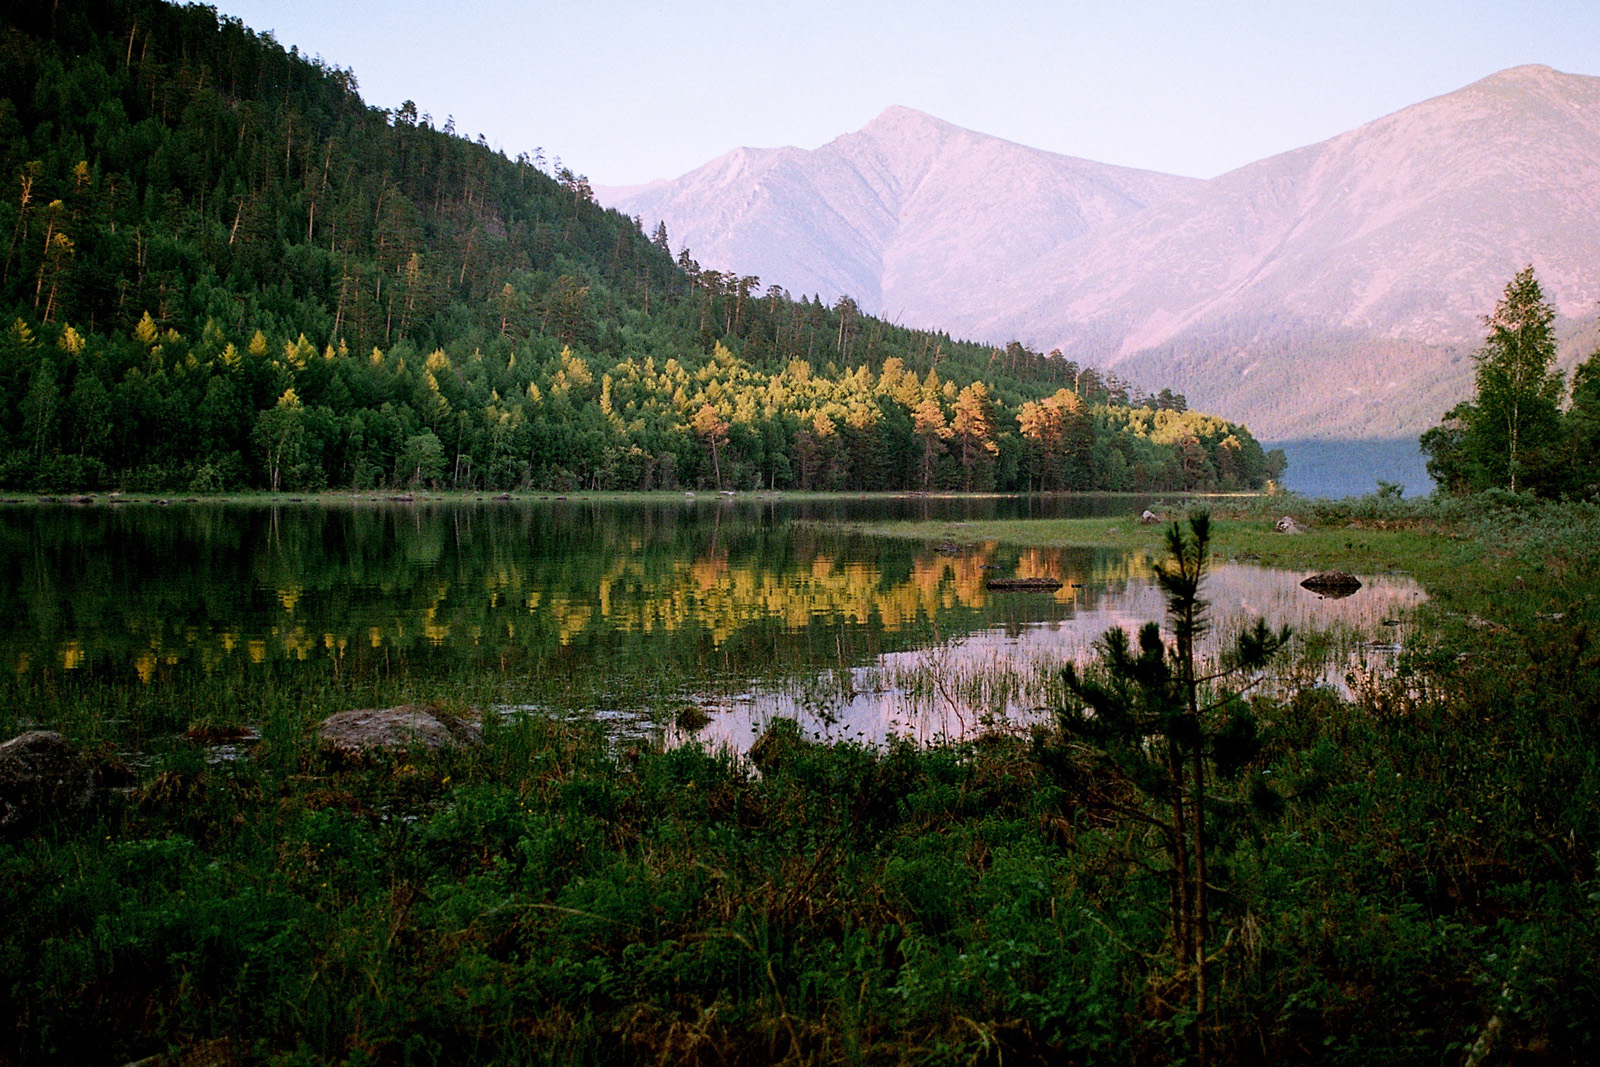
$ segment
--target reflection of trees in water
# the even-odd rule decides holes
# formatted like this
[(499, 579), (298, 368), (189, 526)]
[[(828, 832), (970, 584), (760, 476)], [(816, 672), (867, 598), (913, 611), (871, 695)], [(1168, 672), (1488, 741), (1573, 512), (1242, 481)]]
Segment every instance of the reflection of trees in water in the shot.
[[(767, 665), (869, 656), (998, 620), (1011, 624), (1067, 609), (1107, 581), (1127, 581), (1129, 565), (1119, 557), (1087, 551), (1002, 549), (992, 544), (970, 546), (949, 557), (908, 542), (835, 534), (787, 523), (788, 512), (775, 507), (552, 503), (545, 506), (157, 507), (146, 505), (0, 512), (0, 596), (10, 601), (0, 645), (9, 663), (36, 667), (137, 666), (143, 676), (162, 666), (430, 651), (432, 659), (507, 653), (577, 664), (651, 656), (698, 664), (717, 652), (725, 664)], [(1053, 574), (1070, 583), (1054, 598), (1000, 598), (983, 587), (995, 569), (1024, 575)]]
[[(796, 719), (809, 735), (877, 740), (896, 734), (927, 740), (946, 734), (968, 734), (986, 728), (1021, 728), (1040, 720), (1043, 708), (1057, 706), (1062, 698), (1061, 664), (1070, 660), (1085, 666), (1095, 657), (1095, 645), (1110, 626), (1120, 626), (1132, 634), (1145, 622), (1162, 620), (1167, 610), (1163, 593), (1144, 579), (1137, 564), (1122, 582), (1087, 582), (1069, 610), (1045, 619), (1025, 608), (1047, 598), (1020, 598), (1014, 615), (993, 616), (987, 628), (902, 651), (885, 651), (852, 675), (838, 670), (750, 687), (717, 709), (712, 721), (696, 735), (703, 741), (744, 749), (775, 715)], [(1222, 638), (1261, 617), (1274, 629), (1289, 624), (1303, 637), (1261, 677), (1267, 691), (1293, 693), (1315, 685), (1344, 685), (1346, 676), (1372, 700), (1397, 700), (1392, 669), (1398, 631), (1384, 623), (1400, 619), (1424, 597), (1417, 584), (1406, 576), (1362, 576), (1366, 586), (1354, 597), (1330, 602), (1299, 587), (1301, 574), (1246, 565), (1218, 564), (1203, 586), (1214, 626), (1200, 646), (1204, 657), (1217, 655)]]
[[(25, 654), (33, 664), (223, 662), (231, 657), (296, 659), (435, 647), (477, 655), (507, 650), (577, 663), (650, 654), (694, 662), (719, 649), (724, 660), (820, 662), (849, 642), (851, 655), (869, 655), (990, 622), (1017, 630), (1039, 619), (1092, 606), (1101, 595), (1142, 579), (1142, 565), (1116, 554), (1064, 549), (1004, 549), (992, 544), (966, 546), (948, 557), (905, 542), (836, 536), (786, 524), (778, 510), (557, 504), (549, 507), (150, 508), (23, 511), (0, 514), (0, 595), (9, 598), (11, 629), (1, 637), (14, 664)], [(1059, 577), (1068, 584), (1051, 597), (990, 594), (982, 583), (992, 573)]]
[[(794, 667), (850, 664), (992, 626), (1016, 636), (1037, 623), (1069, 619), (1145, 586), (1144, 562), (1118, 553), (1085, 549), (1024, 549), (988, 543), (948, 546), (943, 552), (913, 542), (840, 534), (789, 521), (782, 507), (550, 503), (543, 505), (284, 507), (130, 505), (0, 511), (0, 592), (5, 608), (0, 654), (14, 668), (137, 668), (141, 676), (166, 667), (407, 656), (413, 664), (447, 666), (465, 661), (540, 662), (573, 672), (611, 664), (654, 663), (683, 672), (765, 673)], [(1218, 568), (1212, 599), (1255, 610), (1283, 592)], [(1052, 594), (993, 593), (984, 584), (994, 575), (1060, 578), (1065, 585)], [(1293, 589), (1307, 604), (1332, 605)]]

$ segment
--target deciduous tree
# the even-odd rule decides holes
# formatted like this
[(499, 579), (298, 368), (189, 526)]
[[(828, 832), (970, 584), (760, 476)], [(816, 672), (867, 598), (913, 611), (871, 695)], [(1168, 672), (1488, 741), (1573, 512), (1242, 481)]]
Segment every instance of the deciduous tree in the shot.
[(958, 446), (964, 489), (968, 492), (993, 488), (993, 461), (998, 454), (992, 408), (987, 387), (981, 381), (971, 383), (961, 390), (955, 402), (951, 433)]
[(1531, 265), (1518, 273), (1508, 284), (1493, 313), (1484, 319), (1489, 331), (1484, 345), (1476, 354), (1476, 397), (1449, 411), (1444, 424), (1422, 435), (1421, 445), (1429, 455), (1429, 472), (1440, 484), (1462, 492), (1503, 486), (1514, 491), (1544, 487), (1549, 480), (1552, 451), (1559, 439), (1562, 374), (1551, 369), (1557, 353), (1553, 330), (1555, 308), (1545, 299)]
[(692, 422), (692, 428), (696, 435), (705, 440), (712, 452), (715, 474), (719, 491), (723, 486), (720, 464), (720, 447), (726, 443), (729, 424), (710, 403), (704, 403), (696, 414)]
[(932, 487), (934, 473), (939, 459), (948, 452), (946, 442), (952, 434), (941, 406), (936, 398), (930, 394), (917, 406), (913, 414), (913, 430), (922, 447), (918, 470), (920, 486), (925, 492)]

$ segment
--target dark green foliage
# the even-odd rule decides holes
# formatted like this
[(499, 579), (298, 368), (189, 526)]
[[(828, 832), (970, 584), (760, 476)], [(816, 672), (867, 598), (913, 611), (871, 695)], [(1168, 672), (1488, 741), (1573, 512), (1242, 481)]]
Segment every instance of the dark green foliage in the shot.
[[(1273, 814), (1283, 803), (1262, 775), (1253, 777), (1244, 793), (1238, 785), (1245, 768), (1258, 758), (1262, 748), (1255, 713), (1224, 683), (1260, 668), (1288, 642), (1290, 631), (1272, 632), (1261, 619), (1237, 636), (1229, 661), (1208, 675), (1197, 644), (1209, 627), (1201, 588), (1209, 562), (1211, 525), (1208, 512), (1191, 514), (1187, 533), (1175, 521), (1166, 532), (1167, 558), (1152, 563), (1156, 582), (1167, 597), (1167, 619), (1175, 638), (1169, 647), (1157, 622), (1146, 623), (1140, 630), (1136, 652), (1121, 627), (1106, 632), (1099, 645), (1100, 659), (1086, 677), (1069, 664), (1063, 674), (1073, 701), (1057, 713), (1064, 740), (1075, 744), (1086, 769), (1057, 780), (1079, 784), (1091, 776), (1100, 780), (1107, 815), (1154, 839), (1147, 847), (1166, 861), (1160, 872), (1169, 889), (1170, 949), (1178, 986), (1188, 990), (1183, 1010), (1192, 1012), (1191, 1045), (1198, 1063), (1206, 1063), (1209, 1051), (1208, 944), (1214, 933), (1210, 900), (1225, 882), (1213, 864), (1217, 844), (1238, 832), (1230, 823), (1252, 812)], [(1133, 862), (1150, 863), (1135, 851), (1128, 855)]]
[[(834, 308), (670, 255), (665, 232), (596, 205), (585, 177), (436, 128), (410, 101), (391, 114), (362, 103), (353, 73), (310, 58), (205, 7), (175, 7), (155, 0), (69, 0), (0, 17), (0, 236), (7, 248), (0, 279), (0, 485), (37, 490), (114, 487), (163, 491), (367, 489), (378, 487), (672, 489), (684, 486), (823, 489), (992, 488), (1229, 489), (1262, 484), (1261, 450), (1244, 428), (1187, 411), (1181, 396), (1134, 397), (1126, 383), (1013, 343), (1003, 350), (882, 323), (843, 299)], [(1069, 476), (1028, 467), (1016, 417), (1025, 404), (1067, 387), (1087, 411)], [(925, 401), (963, 429), (956, 446), (922, 471), (911, 416)], [(987, 418), (962, 418), (960, 398), (987, 392)], [(694, 428), (702, 411), (727, 429), (711, 435)]]
[(1568, 437), (1562, 463), (1567, 475), (1569, 490), (1579, 495), (1594, 498), (1600, 495), (1600, 351), (1596, 351), (1575, 369), (1571, 389), (1571, 403), (1567, 416)]
[[(1171, 866), (1160, 829), (1173, 796), (1164, 734), (1208, 753), (1205, 815), (1209, 924), (1205, 1036), (1216, 1063), (1340, 1065), (1457, 1063), (1491, 1031), (1491, 1063), (1582, 1063), (1600, 1037), (1600, 887), (1599, 628), (1591, 577), (1600, 567), (1600, 515), (1593, 506), (1517, 500), (1518, 508), (1448, 506), (1468, 573), (1435, 593), (1424, 642), (1408, 648), (1395, 677), (1245, 700), (1213, 682), (1193, 728), (1171, 634), (1107, 640), (1115, 668), (1087, 675), (1107, 693), (1105, 722), (938, 746), (827, 744), (780, 726), (791, 746), (767, 771), (698, 745), (624, 750), (585, 724), (523, 714), (492, 720), (482, 749), (345, 766), (317, 752), (306, 727), (327, 712), (452, 692), (454, 706), (550, 701), (572, 679), (475, 667), (467, 682), (429, 676), (423, 648), (333, 671), (315, 661), (131, 676), (50, 670), (4, 675), (0, 722), (11, 732), (21, 719), (66, 731), (122, 785), (89, 819), (0, 844), (0, 1062), (128, 1062), (159, 1053), (255, 1063), (969, 1063), (1162, 1063), (1184, 1058), (1195, 1030), (1192, 993), (1174, 969)], [(244, 760), (213, 763), (184, 730), (238, 724), (243, 716), (263, 734)], [(1229, 650), (1238, 665), (1258, 662), (1280, 636), (1255, 630)], [(1181, 536), (1173, 590), (1185, 615), (1195, 542)], [(1491, 580), (1501, 553), (1528, 581), (1515, 591)], [(1421, 502), (1380, 501), (1423, 522), (1435, 514)]]
[(1051, 903), (1071, 875), (1009, 777), (1032, 774), (1015, 743), (934, 750), (812, 745), (760, 778), (733, 757), (692, 746), (615, 762), (598, 731), (524, 718), (495, 725), (483, 752), (338, 769), (310, 750), (277, 771), (265, 760), (210, 767), (188, 750), (167, 754), (94, 824), (0, 851), (0, 873), (13, 917), (0, 951), (10, 963), (0, 997), (15, 1025), (0, 1032), (0, 1059), (134, 1057), (228, 1038), (233, 1056), (269, 1062), (526, 1062), (536, 1050), (581, 1062), (644, 1062), (660, 1057), (756, 1063), (795, 1054), (835, 1063), (863, 1054), (942, 1059), (1003, 1040), (1020, 1054), (1124, 1049), (1120, 981), (1126, 953), (1096, 924)]
[(1556, 356), (1553, 306), (1547, 302), (1530, 265), (1507, 284), (1502, 300), (1485, 320), (1489, 330), (1485, 345), (1476, 355), (1476, 393), (1473, 400), (1461, 403), (1447, 413), (1442, 424), (1422, 434), (1421, 447), (1428, 455), (1428, 473), (1445, 491), (1458, 494), (1496, 488), (1552, 494), (1591, 482), (1597, 463), (1593, 452), (1581, 451), (1590, 434), (1585, 407), (1577, 404), (1564, 416), (1559, 407), (1563, 390), (1562, 374), (1551, 369)]

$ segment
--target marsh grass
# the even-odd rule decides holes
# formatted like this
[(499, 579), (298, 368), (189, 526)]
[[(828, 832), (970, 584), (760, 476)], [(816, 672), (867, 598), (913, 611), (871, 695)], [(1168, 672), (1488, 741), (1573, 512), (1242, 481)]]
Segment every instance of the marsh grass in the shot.
[[(89, 816), (0, 842), (0, 1062), (302, 1064), (639, 1063), (1157, 1063), (1177, 1060), (1188, 1024), (1163, 965), (1168, 889), (1124, 794), (1086, 774), (1048, 723), (929, 745), (803, 739), (763, 767), (701, 744), (619, 746), (582, 714), (492, 715), (513, 703), (579, 711), (620, 698), (666, 721), (682, 706), (683, 677), (596, 677), (486, 663), (445, 674), (399, 657), (382, 668), (290, 663), (261, 672), (170, 671), (151, 681), (43, 671), (0, 679), (0, 728), (60, 728), (96, 758), (107, 787)], [(1264, 746), (1253, 769), (1274, 779), (1283, 811), (1216, 841), (1211, 1046), (1219, 1063), (1457, 1063), (1497, 1017), (1495, 1056), (1517, 1063), (1580, 1063), (1600, 1042), (1600, 661), (1594, 579), (1600, 517), (1586, 507), (1516, 506), (1403, 530), (1438, 560), (1399, 559), (1427, 582), (1431, 599), (1409, 624), (1394, 669), (1341, 688), (1322, 683), (1319, 664), (1364, 652), (1356, 633), (1326, 633), (1294, 650), (1282, 690), (1251, 693)], [(482, 747), (346, 763), (318, 749), (308, 728), (330, 711), (418, 700), (456, 710), (489, 709)], [(1046, 663), (952, 669), (936, 655), (869, 684), (904, 686), (932, 702), (1054, 701)], [(260, 734), (245, 759), (212, 760), (209, 732), (242, 725)], [(820, 703), (862, 683), (817, 668)]]
[[(1062, 699), (1061, 670), (1066, 661), (1086, 667), (1098, 653), (1100, 633), (1076, 626), (1052, 627), (1048, 646), (961, 638), (932, 642), (920, 650), (879, 656), (863, 667), (821, 669), (745, 687), (732, 699), (705, 702), (714, 712), (750, 718), (752, 740), (773, 715), (797, 715), (820, 736), (881, 740), (887, 732), (925, 740), (965, 739), (987, 730), (1024, 729), (1045, 722)], [(1407, 639), (1417, 629), (1409, 614), (1395, 607), (1392, 619), (1363, 615), (1323, 621), (1304, 628), (1251, 687), (1281, 699), (1307, 687), (1326, 685), (1349, 697), (1356, 677), (1392, 675), (1398, 668)], [(1215, 632), (1232, 632), (1254, 625), (1257, 615), (1242, 609), (1217, 613)], [(1202, 651), (1213, 658), (1219, 650), (1207, 644)]]

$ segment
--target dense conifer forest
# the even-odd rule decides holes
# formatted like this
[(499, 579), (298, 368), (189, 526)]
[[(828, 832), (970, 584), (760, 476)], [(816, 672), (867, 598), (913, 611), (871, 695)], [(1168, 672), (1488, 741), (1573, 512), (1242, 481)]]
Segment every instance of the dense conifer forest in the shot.
[(586, 178), (537, 149), (511, 157), (406, 103), (392, 113), (363, 103), (354, 72), (306, 55), (209, 8), (141, 0), (70, 0), (20, 6), (0, 18), (0, 235), (7, 247), (0, 275), (0, 484), (16, 489), (299, 490), (415, 485), (459, 488), (1148, 489), (1254, 489), (1282, 473), (1282, 454), (1266, 454), (1243, 426), (1193, 411), (1170, 389), (1144, 396), (1112, 375), (1013, 343), (999, 348), (908, 329), (863, 314), (848, 298), (831, 307), (753, 278), (704, 269), (664, 231), (596, 205)]

